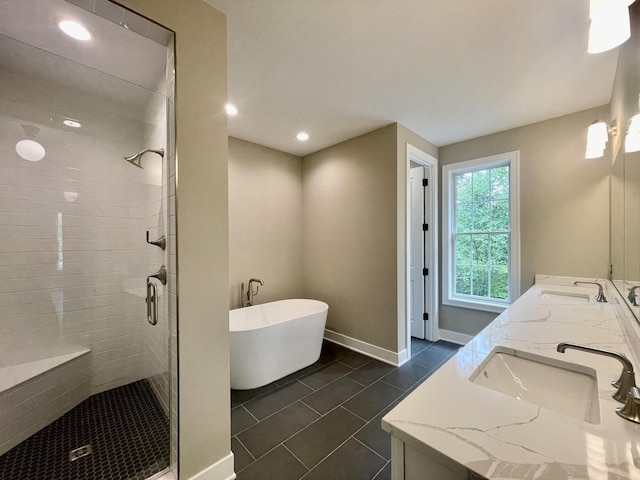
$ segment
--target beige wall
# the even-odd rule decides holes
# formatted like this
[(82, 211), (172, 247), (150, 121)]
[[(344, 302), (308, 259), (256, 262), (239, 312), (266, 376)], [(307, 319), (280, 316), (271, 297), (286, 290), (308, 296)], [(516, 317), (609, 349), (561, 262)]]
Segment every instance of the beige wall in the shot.
[(176, 191), (178, 240), (177, 245), (179, 341), (179, 442), (180, 478), (187, 480), (230, 454), (228, 300), (229, 283), (228, 266), (227, 121), (224, 109), (227, 93), (226, 52), (226, 18), (207, 4), (199, 0), (166, 1), (148, 0), (119, 0), (122, 4), (176, 32), (176, 126), (177, 184)]
[[(609, 263), (609, 173), (610, 163), (609, 158), (590, 160), (584, 159), (587, 127), (597, 118), (607, 119), (609, 110), (607, 105), (562, 117), (440, 148), (440, 164), (444, 165), (515, 150), (520, 152), (521, 293), (533, 284), (535, 274), (550, 274), (607, 278)], [(440, 328), (473, 335), (483, 328), (497, 315), (451, 307), (443, 306), (440, 313)]]
[(259, 289), (259, 295), (255, 297), (255, 304), (288, 298), (300, 298), (303, 292), (302, 283), (302, 161), (299, 157), (231, 137), (229, 141), (229, 227), (230, 249), (230, 309), (239, 307), (241, 282), (246, 283), (252, 277), (263, 280), (265, 285)]
[(396, 155), (397, 127), (393, 124), (310, 155), (303, 159), (303, 279), (305, 296), (325, 301), (330, 305), (326, 328), (356, 339), (393, 351), (397, 349), (396, 254)]

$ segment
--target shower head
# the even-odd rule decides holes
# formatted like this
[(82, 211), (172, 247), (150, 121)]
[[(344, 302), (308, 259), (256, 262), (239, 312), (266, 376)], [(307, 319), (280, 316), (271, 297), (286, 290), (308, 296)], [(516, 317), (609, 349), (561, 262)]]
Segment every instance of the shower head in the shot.
[(139, 168), (143, 168), (141, 164), (141, 159), (144, 154), (149, 152), (158, 154), (162, 159), (164, 156), (164, 149), (162, 148), (157, 150), (153, 149), (145, 149), (133, 155), (123, 157), (126, 161), (134, 165)]

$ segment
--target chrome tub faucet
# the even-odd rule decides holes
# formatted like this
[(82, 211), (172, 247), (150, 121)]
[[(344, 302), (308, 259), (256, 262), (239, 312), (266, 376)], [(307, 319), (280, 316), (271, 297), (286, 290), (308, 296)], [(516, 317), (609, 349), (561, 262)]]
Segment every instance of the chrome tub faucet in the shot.
[[(246, 294), (245, 292), (245, 284), (241, 282), (241, 306), (244, 307), (253, 306), (253, 297), (258, 294), (259, 286), (264, 286), (263, 280), (252, 278), (248, 281)], [(259, 284), (255, 286), (255, 292), (253, 289), (253, 283)]]

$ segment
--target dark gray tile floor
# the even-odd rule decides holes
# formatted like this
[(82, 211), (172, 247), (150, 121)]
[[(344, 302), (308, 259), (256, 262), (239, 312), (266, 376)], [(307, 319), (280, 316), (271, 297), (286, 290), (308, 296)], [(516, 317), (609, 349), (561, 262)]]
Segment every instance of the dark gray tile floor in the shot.
[(259, 389), (244, 391), (232, 391), (232, 448), (238, 480), (342, 480), (390, 480), (390, 436), (381, 429), (381, 418), (456, 352), (460, 346), (441, 341), (433, 343), (424, 340), (412, 339), (412, 360), (401, 367), (397, 368), (328, 342), (324, 343), (320, 359), (311, 366)]

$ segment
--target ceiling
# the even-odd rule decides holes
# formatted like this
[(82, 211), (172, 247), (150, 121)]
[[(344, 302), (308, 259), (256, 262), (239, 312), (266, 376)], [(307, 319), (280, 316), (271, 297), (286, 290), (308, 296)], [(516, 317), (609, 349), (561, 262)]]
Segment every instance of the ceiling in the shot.
[[(163, 94), (167, 54), (167, 48), (153, 39), (153, 35), (144, 36), (129, 28), (124, 28), (106, 15), (109, 11), (98, 11), (96, 16), (82, 8), (62, 0), (30, 0), (10, 1), (0, 1), (0, 70), (9, 72), (83, 91), (122, 105), (130, 105), (140, 110), (147, 104), (149, 96), (155, 91)], [(57, 23), (63, 19), (77, 20), (87, 26), (93, 34), (93, 39), (88, 42), (79, 42), (68, 37), (59, 30)], [(126, 18), (139, 19), (137, 23), (147, 26), (147, 34), (152, 26), (162, 34), (162, 29), (136, 15)], [(124, 12), (123, 9), (103, 0), (97, 0), (94, 5), (107, 5)]]
[[(228, 17), (228, 58), (229, 100), (239, 108), (239, 115), (229, 118), (229, 135), (302, 156), (396, 121), (400, 122), (438, 147), (610, 103), (618, 49), (595, 55), (587, 54), (589, 0), (242, 0), (206, 0)], [(311, 136), (307, 142), (296, 141), (295, 134), (303, 129)]]

